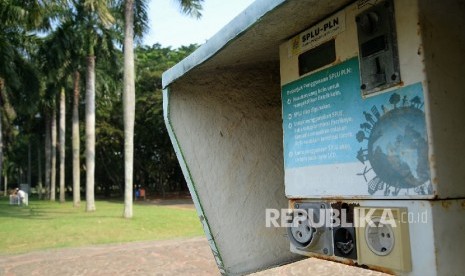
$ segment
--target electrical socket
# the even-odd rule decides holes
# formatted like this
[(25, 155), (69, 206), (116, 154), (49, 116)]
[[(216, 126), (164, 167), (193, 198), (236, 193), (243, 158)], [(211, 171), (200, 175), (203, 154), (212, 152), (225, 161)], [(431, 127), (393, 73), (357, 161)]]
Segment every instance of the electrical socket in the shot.
[[(356, 235), (354, 227), (350, 227), (334, 225), (333, 232), (334, 255), (338, 257), (347, 258), (357, 260), (357, 254)], [(331, 206), (337, 216), (336, 218), (341, 222), (345, 222), (353, 224), (354, 220), (354, 210), (355, 204), (351, 203), (335, 202), (331, 204)]]
[(409, 232), (408, 223), (401, 218), (407, 218), (407, 208), (389, 207), (354, 207), (356, 229), (357, 241), (357, 252), (359, 264), (374, 265), (401, 271), (411, 271), (412, 267), (411, 262), (411, 254)]
[(288, 235), (291, 243), (297, 250), (305, 252), (310, 252), (329, 256), (333, 255), (332, 230), (325, 222), (327, 212), (331, 207), (328, 203), (316, 202), (299, 202), (294, 205), (295, 209), (293, 213), (291, 222), (294, 222), (294, 216), (300, 216), (295, 220), (296, 225), (288, 228)]
[(373, 225), (367, 225), (365, 232), (365, 239), (368, 247), (371, 251), (377, 255), (381, 256), (385, 256), (390, 254), (394, 248), (395, 242), (395, 235), (391, 224), (387, 224), (383, 223), (379, 217), (373, 217)]

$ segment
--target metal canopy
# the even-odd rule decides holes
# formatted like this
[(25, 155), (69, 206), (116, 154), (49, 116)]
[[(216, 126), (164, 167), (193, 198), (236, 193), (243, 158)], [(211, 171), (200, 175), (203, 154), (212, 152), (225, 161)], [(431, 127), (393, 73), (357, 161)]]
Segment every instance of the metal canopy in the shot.
[(279, 62), (279, 45), (284, 41), (327, 16), (339, 10), (353, 1), (349, 0), (336, 0), (332, 1), (322, 0), (257, 0), (229, 23), (192, 54), (163, 74), (163, 89), (185, 76), (198, 73), (204, 70), (274, 61)]

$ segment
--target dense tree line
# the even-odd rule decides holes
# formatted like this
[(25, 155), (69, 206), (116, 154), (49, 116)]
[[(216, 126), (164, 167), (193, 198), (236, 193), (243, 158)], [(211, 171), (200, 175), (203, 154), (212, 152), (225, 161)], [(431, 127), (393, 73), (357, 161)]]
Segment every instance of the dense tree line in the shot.
[[(152, 46), (140, 46), (136, 48), (136, 108), (134, 148), (134, 174), (136, 186), (145, 187), (153, 196), (163, 196), (168, 193), (186, 192), (186, 186), (164, 124), (161, 85), (161, 74), (196, 49), (197, 44), (173, 49), (156, 44)], [(97, 82), (96, 109), (96, 163), (101, 166), (96, 171), (96, 194), (102, 196), (122, 196), (124, 190), (123, 129), (122, 96), (122, 84), (114, 81), (122, 78), (122, 55), (120, 51), (117, 58), (112, 65), (105, 59), (96, 59), (97, 78), (103, 80)], [(5, 155), (4, 176), (8, 176), (7, 185), (12, 188), (22, 183), (28, 183), (28, 164), (29, 156), (32, 161), (31, 172), (31, 185), (38, 190), (39, 176), (39, 169), (44, 169), (43, 165), (39, 168), (39, 158), (44, 165), (43, 145), (45, 137), (45, 123), (38, 106), (30, 105), (28, 100), (22, 103), (15, 104), (20, 110), (30, 108), (28, 117), (18, 116), (2, 130), (5, 138), (4, 147)], [(72, 158), (67, 158), (65, 165), (65, 177), (66, 189), (70, 196), (72, 191)], [(65, 87), (68, 96), (66, 100), (66, 110), (72, 110), (73, 83), (69, 81)], [(66, 133), (72, 133), (72, 114), (68, 113), (66, 118), (67, 124)], [(84, 120), (81, 116), (80, 133), (81, 144), (85, 143)], [(85, 164), (81, 163), (80, 174), (81, 182), (84, 182)], [(82, 98), (79, 103), (80, 114), (84, 114), (85, 104)], [(69, 138), (66, 142), (66, 153), (72, 150), (72, 142)], [(79, 87), (85, 87), (85, 80), (81, 78)], [(108, 68), (117, 69), (111, 74), (107, 73)], [(84, 150), (80, 151), (80, 159), (84, 160)], [(41, 173), (42, 183), (45, 173)], [(30, 146), (35, 150), (29, 151)], [(81, 187), (82, 193), (85, 187)], [(9, 111), (3, 110), (4, 114)]]
[[(181, 60), (198, 47), (195, 45), (185, 46), (177, 49), (173, 49), (156, 44), (152, 46), (141, 46), (136, 48), (136, 103), (134, 149), (134, 186), (147, 188), (150, 195), (163, 196), (174, 193), (185, 192), (187, 188), (174, 152), (164, 123), (161, 87), (161, 76), (163, 72)], [(96, 191), (102, 195), (121, 195), (124, 188), (124, 177), (122, 173), (124, 166), (122, 157), (124, 136), (123, 132), (122, 103), (120, 90), (116, 89), (114, 95), (102, 94), (97, 97), (97, 126), (96, 163), (101, 164), (103, 168), (96, 173)]]
[[(4, 189), (28, 182), (40, 196), (54, 201), (57, 193), (61, 202), (72, 194), (75, 206), (79, 206), (81, 193), (86, 195), (86, 211), (95, 211), (94, 196), (120, 196), (125, 194), (125, 217), (132, 217), (132, 209), (126, 208), (131, 204), (133, 182), (135, 176), (135, 186), (145, 187), (151, 194), (163, 196), (167, 193), (184, 191), (186, 188), (163, 122), (161, 88), (161, 73), (195, 50), (197, 44), (177, 49), (164, 48), (159, 45), (136, 47), (134, 56), (133, 39), (140, 40), (147, 26), (146, 0), (109, 1), (105, 0), (65, 0), (49, 1), (27, 0), (22, 1), (6, 0), (0, 3), (0, 165)], [(202, 0), (179, 1), (181, 12), (199, 17)]]

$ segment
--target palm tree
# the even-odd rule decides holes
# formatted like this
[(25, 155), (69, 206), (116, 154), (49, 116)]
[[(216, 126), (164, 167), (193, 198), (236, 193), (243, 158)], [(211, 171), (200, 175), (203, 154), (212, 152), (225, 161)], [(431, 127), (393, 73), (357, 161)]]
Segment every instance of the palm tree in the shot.
[[(42, 160), (40, 146), (38, 146), (37, 149), (37, 154), (38, 172), (38, 196), (39, 200), (42, 199), (43, 184), (42, 183)], [(39, 140), (39, 145), (40, 143), (40, 138)]]
[[(110, 11), (109, 5), (109, 1), (105, 0), (89, 0), (87, 1), (73, 1), (77, 11), (76, 18), (81, 24), (85, 31), (86, 53), (86, 107), (85, 111), (86, 153), (86, 211), (90, 212), (96, 210), (94, 193), (95, 179), (95, 50), (100, 35), (109, 33), (107, 31), (113, 23), (114, 19)], [(108, 44), (106, 46), (112, 46)]]
[[(23, 53), (24, 48), (34, 37), (26, 35), (26, 30), (39, 26), (38, 22), (40, 21), (43, 10), (41, 4), (30, 1), (21, 1), (5, 0), (0, 2), (0, 95), (0, 173), (3, 172), (3, 166), (4, 144), (3, 133), (8, 129), (3, 127), (3, 122), (9, 120), (7, 112), (11, 115), (14, 110), (9, 103), (9, 95), (8, 90), (15, 90), (19, 89), (24, 80), (22, 76), (21, 71), (29, 67)], [(31, 8), (31, 4), (34, 4), (35, 12), (29, 12), (29, 8)], [(0, 187), (2, 179), (0, 174)]]
[[(125, 24), (124, 31), (124, 88), (123, 92), (124, 126), (124, 153), (125, 175), (125, 189), (123, 217), (130, 218), (133, 216), (132, 204), (133, 196), (133, 155), (134, 147), (133, 143), (134, 133), (135, 103), (135, 85), (134, 62), (134, 35), (142, 36), (147, 25), (147, 14), (146, 9), (147, 5), (146, 0), (124, 0), (124, 20)], [(181, 12), (185, 14), (200, 18), (203, 0), (179, 0)]]
[[(49, 36), (43, 53), (44, 59), (50, 68), (43, 71), (52, 71), (55, 78), (54, 82), (59, 82), (65, 85), (68, 78), (72, 77), (73, 86), (72, 127), (72, 157), (73, 163), (72, 167), (73, 177), (73, 207), (80, 207), (80, 145), (79, 122), (80, 83), (81, 71), (84, 53), (84, 39), (82, 22), (79, 22), (77, 12), (73, 9), (62, 12), (62, 19), (59, 26)], [(60, 190), (64, 190), (64, 167), (64, 163), (60, 162)], [(63, 156), (59, 159), (64, 161), (64, 142), (60, 143), (60, 152)]]
[[(65, 89), (67, 78), (69, 75), (69, 57), (67, 36), (62, 35), (67, 31), (60, 26), (45, 39), (38, 52), (39, 59), (42, 59), (42, 70), (49, 73), (44, 76), (48, 83), (49, 87), (47, 96), (42, 99), (47, 105), (51, 106), (52, 117), (50, 122), (51, 134), (51, 179), (50, 200), (54, 202), (56, 195), (56, 154), (58, 145), (59, 169), (59, 200), (61, 203), (65, 202), (65, 121), (66, 117), (65, 110)], [(58, 97), (57, 105), (53, 104)], [(57, 108), (58, 110), (58, 125), (57, 122)], [(57, 129), (58, 131), (58, 144), (57, 141)]]
[[(18, 114), (28, 114), (19, 120), (25, 123), (24, 118), (30, 122), (34, 119), (36, 112), (35, 108), (38, 100), (30, 97), (38, 96), (40, 87), (39, 76), (38, 72), (34, 69), (34, 65), (31, 59), (35, 50), (37, 45), (38, 39), (31, 31), (44, 31), (50, 28), (50, 23), (56, 16), (57, 8), (61, 5), (60, 1), (46, 1), (26, 0), (22, 1), (10, 0), (0, 1), (0, 26), (0, 80), (1, 102), (3, 120), (0, 120), (0, 124), (7, 123), (0, 133), (2, 144), (0, 147), (8, 143), (8, 139), (3, 139), (3, 135), (11, 135), (11, 129), (10, 125), (16, 115), (15, 109), (21, 109)], [(3, 147), (0, 151), (0, 172), (2, 171)], [(28, 100), (20, 95), (21, 93), (29, 98)]]
[(80, 86), (79, 88), (80, 80), (80, 74), (78, 70), (76, 70), (73, 75), (73, 100), (72, 123), (72, 143), (73, 175), (73, 207), (80, 207), (80, 146), (79, 123), (79, 108)]
[(47, 198), (50, 198), (51, 182), (51, 119), (50, 112), (46, 111), (45, 112), (45, 164), (45, 184), (47, 196)]
[(57, 124), (56, 107), (52, 110), (50, 127), (51, 129), (51, 172), (50, 201), (55, 201), (56, 195), (56, 159), (57, 137)]
[[(43, 78), (45, 81), (46, 89), (44, 94), (41, 98), (41, 103), (45, 117), (45, 180), (49, 193), (49, 199), (54, 202), (56, 198), (56, 184), (57, 146), (59, 146), (59, 165), (60, 171), (59, 176), (60, 198), (60, 202), (65, 201), (62, 192), (62, 186), (64, 186), (64, 148), (65, 144), (62, 140), (64, 137), (64, 121), (62, 121), (65, 117), (61, 108), (61, 102), (65, 100), (60, 96), (64, 92), (64, 88), (66, 81), (66, 55), (63, 50), (66, 46), (62, 45), (63, 39), (61, 34), (63, 29), (59, 28), (47, 36), (41, 44), (37, 53), (38, 64), (40, 63), (42, 72), (44, 72)], [(59, 115), (58, 130), (59, 140), (57, 145), (57, 98), (58, 98)]]
[(61, 203), (65, 203), (65, 124), (66, 126), (65, 119), (65, 90), (63, 86), (60, 91), (59, 100), (59, 116), (60, 114), (59, 121), (59, 157), (60, 164), (59, 162), (60, 175), (59, 184), (60, 190), (59, 195), (59, 199)]
[(134, 0), (126, 0), (124, 7), (124, 16), (125, 20), (124, 35), (124, 78), (123, 101), (124, 125), (124, 139), (125, 183), (124, 209), (123, 213), (123, 217), (130, 218), (133, 216), (132, 203), (133, 197), (132, 193), (133, 189), (133, 139), (134, 129), (135, 107), (135, 85), (134, 62), (133, 37), (134, 37)]

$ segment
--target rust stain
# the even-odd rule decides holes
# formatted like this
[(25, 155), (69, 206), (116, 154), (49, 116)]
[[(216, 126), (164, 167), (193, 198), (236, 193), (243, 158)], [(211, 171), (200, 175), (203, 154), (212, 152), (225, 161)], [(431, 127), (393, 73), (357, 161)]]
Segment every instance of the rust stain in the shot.
[(391, 269), (377, 266), (369, 265), (368, 268), (373, 270), (387, 274), (394, 275), (396, 275), (396, 273)]
[(322, 200), (338, 201), (342, 201), (347, 202), (352, 200), (356, 200), (369, 199), (369, 197), (365, 196), (358, 196), (354, 195), (356, 196), (350, 196), (350, 198), (345, 197), (341, 196), (335, 196), (321, 197)]
[(354, 221), (354, 207), (360, 206), (360, 204), (358, 203), (347, 201), (338, 201), (330, 204), (333, 209), (337, 209), (339, 212), (338, 218), (341, 218), (342, 210), (345, 210), (346, 214), (346, 219), (348, 223), (353, 223)]
[(450, 209), (448, 208), (452, 205), (450, 201), (441, 201), (441, 204), (443, 208), (448, 209)]
[(434, 154), (431, 154), (429, 157), (429, 162), (432, 164), (430, 165), (434, 165), (436, 163), (436, 159)]
[(294, 205), (297, 201), (294, 199), (289, 199), (288, 204), (288, 208), (290, 209), (294, 209)]
[(323, 200), (330, 200), (339, 201), (343, 201), (344, 199), (344, 197), (340, 196), (335, 196), (333, 197), (322, 197)]
[(333, 256), (328, 256), (317, 254), (311, 254), (313, 257), (324, 260), (334, 262), (341, 263), (347, 265), (361, 268), (374, 270), (383, 273), (393, 275), (395, 275), (395, 273), (392, 269), (382, 267), (369, 265), (369, 266), (365, 265), (361, 265), (359, 264), (355, 261), (350, 259), (337, 258), (331, 257)]
[(346, 259), (338, 258), (336, 259), (332, 256), (328, 256), (317, 254), (312, 254), (315, 258), (322, 259), (327, 261), (338, 262), (336, 263), (341, 263), (352, 266), (357, 266), (357, 265), (355, 261), (350, 259)]
[(463, 200), (462, 202), (461, 200), (461, 205), (462, 209), (465, 209), (465, 200)]

